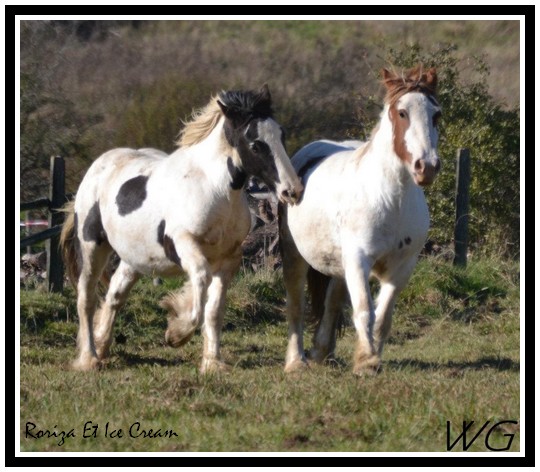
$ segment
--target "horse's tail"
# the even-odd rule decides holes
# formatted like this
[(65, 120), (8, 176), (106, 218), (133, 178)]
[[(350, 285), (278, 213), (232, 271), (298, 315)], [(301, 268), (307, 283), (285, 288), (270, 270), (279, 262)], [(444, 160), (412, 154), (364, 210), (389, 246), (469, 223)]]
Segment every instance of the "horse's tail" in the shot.
[[(59, 211), (66, 214), (62, 229), (60, 236), (60, 246), (66, 271), (71, 284), (76, 290), (81, 270), (81, 263), (80, 245), (77, 234), (77, 222), (74, 207), (75, 203), (73, 200), (66, 203)], [(104, 270), (99, 281), (99, 289), (105, 293), (110, 281), (110, 274), (108, 270)]]
[[(321, 322), (325, 311), (325, 306), (326, 298), (330, 283), (332, 278), (318, 271), (310, 266), (308, 270), (307, 277), (308, 293), (309, 293), (311, 308), (307, 317), (307, 324), (313, 326), (316, 332)], [(343, 309), (341, 309), (334, 322), (334, 325), (339, 337), (343, 331), (344, 320)]]
[(173, 347), (179, 347), (187, 343), (193, 336), (198, 326), (197, 320), (192, 320), (191, 316), (193, 305), (193, 292), (191, 284), (188, 281), (179, 291), (170, 293), (161, 300), (160, 306), (168, 311), (168, 327), (165, 334), (165, 339), (168, 344)]
[(69, 201), (64, 205), (60, 211), (66, 213), (65, 219), (60, 236), (60, 246), (68, 277), (75, 290), (77, 287), (77, 283), (80, 273), (80, 256), (77, 250), (77, 231), (75, 219), (74, 201)]

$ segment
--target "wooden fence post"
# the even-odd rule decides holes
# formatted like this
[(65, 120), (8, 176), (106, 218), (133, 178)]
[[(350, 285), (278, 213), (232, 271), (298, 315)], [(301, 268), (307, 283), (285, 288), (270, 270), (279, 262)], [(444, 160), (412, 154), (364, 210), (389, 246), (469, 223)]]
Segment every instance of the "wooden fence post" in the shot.
[[(49, 192), (50, 207), (49, 216), (49, 228), (62, 224), (64, 219), (64, 213), (57, 210), (65, 204), (65, 165), (63, 157), (51, 157), (51, 174)], [(48, 290), (54, 292), (62, 292), (63, 288), (63, 276), (64, 270), (62, 257), (59, 245), (60, 236), (56, 235), (47, 240), (47, 282)]]
[[(26, 211), (24, 212), (25, 216), (25, 236), (27, 237), (31, 235), (30, 227), (29, 224), (30, 220), (30, 216), (29, 211)], [(32, 249), (30, 245), (28, 245), (26, 249), (26, 253), (29, 255), (32, 254)]]
[(469, 149), (459, 149), (457, 157), (456, 180), (456, 194), (455, 198), (456, 212), (454, 235), (455, 254), (454, 256), (453, 265), (466, 266), (467, 260), (468, 238), (468, 218), (469, 196), (470, 172), (470, 156)]

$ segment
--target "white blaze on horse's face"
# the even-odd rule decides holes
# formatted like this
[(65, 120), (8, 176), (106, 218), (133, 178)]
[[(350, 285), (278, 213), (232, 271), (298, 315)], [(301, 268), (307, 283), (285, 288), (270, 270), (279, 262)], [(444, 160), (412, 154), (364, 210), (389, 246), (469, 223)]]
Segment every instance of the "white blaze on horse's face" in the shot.
[(245, 130), (244, 136), (247, 146), (240, 145), (238, 150), (243, 167), (247, 174), (260, 178), (275, 192), (278, 199), (283, 203), (295, 204), (299, 199), (302, 193), (303, 187), (292, 165), (283, 145), (284, 138), (282, 128), (271, 118), (252, 120)]
[(441, 114), (440, 106), (433, 97), (419, 92), (412, 92), (404, 95), (389, 109), (389, 115), (393, 125), (394, 135), (394, 149), (399, 158), (406, 163), (413, 179), (417, 185), (424, 186), (431, 184), (440, 170), (440, 161), (437, 152), (438, 135), (437, 122)]

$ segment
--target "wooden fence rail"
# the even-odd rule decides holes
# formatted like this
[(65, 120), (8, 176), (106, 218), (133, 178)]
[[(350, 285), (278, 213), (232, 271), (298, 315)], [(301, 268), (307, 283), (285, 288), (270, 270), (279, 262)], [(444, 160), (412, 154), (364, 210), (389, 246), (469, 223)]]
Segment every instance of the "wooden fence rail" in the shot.
[(61, 232), (62, 226), (54, 226), (56, 227), (49, 228), (33, 235), (23, 238), (20, 242), (21, 249), (23, 248), (34, 245), (38, 243), (46, 240), (54, 236), (58, 236)]
[(50, 200), (47, 198), (40, 198), (40, 199), (25, 203), (21, 203), (20, 206), (20, 211), (28, 211), (37, 209), (45, 207), (50, 208), (51, 204), (50, 205)]

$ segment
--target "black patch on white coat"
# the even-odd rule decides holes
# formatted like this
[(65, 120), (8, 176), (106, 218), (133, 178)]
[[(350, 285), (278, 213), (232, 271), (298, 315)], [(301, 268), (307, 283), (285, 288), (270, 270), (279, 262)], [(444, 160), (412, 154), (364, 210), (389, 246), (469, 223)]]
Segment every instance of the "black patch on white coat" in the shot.
[(404, 240), (407, 245), (409, 245), (411, 242), (412, 241), (410, 237), (407, 236)]
[(157, 234), (157, 240), (159, 244), (163, 246), (164, 237), (165, 227), (165, 220), (161, 220), (160, 224), (158, 225)]
[(168, 235), (164, 235), (163, 240), (163, 245), (165, 254), (167, 258), (176, 264), (181, 267), (181, 261), (176, 250), (173, 240)]
[(306, 185), (305, 177), (308, 172), (312, 169), (319, 165), (322, 161), (329, 156), (323, 155), (325, 156), (310, 157), (308, 161), (303, 165), (300, 168), (297, 173), (298, 176), (304, 186)]
[(231, 157), (227, 157), (227, 166), (231, 179), (230, 185), (233, 190), (238, 190), (243, 188), (247, 178), (247, 176), (243, 169), (234, 165)]
[(146, 187), (149, 177), (141, 175), (128, 180), (122, 184), (116, 197), (116, 203), (118, 207), (118, 211), (121, 216), (124, 216), (136, 210), (141, 207), (147, 195)]
[(83, 239), (88, 242), (92, 241), (99, 245), (108, 240), (107, 235), (103, 227), (99, 205), (99, 202), (95, 202), (88, 213), (83, 225)]
[(179, 266), (181, 266), (181, 261), (176, 250), (174, 243), (171, 237), (165, 234), (166, 222), (162, 219), (158, 226), (157, 231), (157, 240), (159, 244), (163, 246), (165, 255), (167, 258)]

